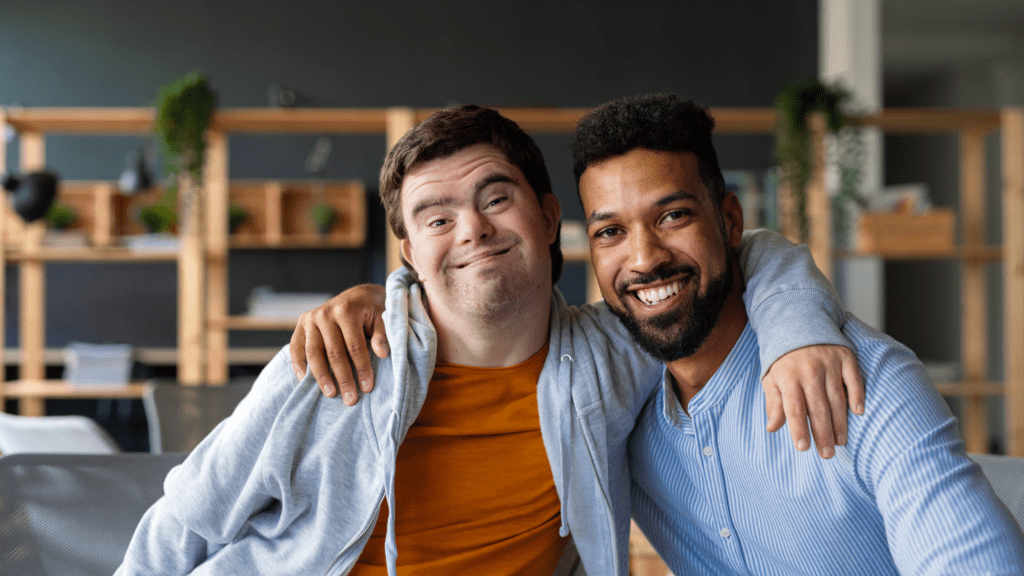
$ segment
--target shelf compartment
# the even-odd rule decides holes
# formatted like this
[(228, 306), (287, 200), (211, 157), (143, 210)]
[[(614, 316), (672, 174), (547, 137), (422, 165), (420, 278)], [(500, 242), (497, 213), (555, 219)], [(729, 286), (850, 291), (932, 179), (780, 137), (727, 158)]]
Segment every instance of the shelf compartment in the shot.
[[(324, 247), (355, 248), (363, 246), (366, 240), (366, 220), (365, 190), (361, 182), (352, 180), (307, 180), (273, 181), (232, 181), (229, 185), (229, 203), (243, 208), (248, 214), (248, 219), (230, 236), (229, 243), (232, 248), (309, 248)], [(331, 205), (338, 214), (338, 222), (329, 232), (322, 234), (317, 231), (310, 214), (312, 207), (321, 203)]]

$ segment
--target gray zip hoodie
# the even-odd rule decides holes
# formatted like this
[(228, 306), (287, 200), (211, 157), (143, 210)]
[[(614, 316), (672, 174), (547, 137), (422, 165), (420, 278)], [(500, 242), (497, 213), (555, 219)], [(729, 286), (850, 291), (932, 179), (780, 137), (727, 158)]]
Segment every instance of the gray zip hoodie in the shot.
[[(353, 407), (323, 396), (310, 374), (298, 383), (291, 370), (287, 346), (270, 362), (232, 416), (220, 424), (165, 481), (165, 495), (144, 515), (117, 574), (313, 574), (336, 575), (348, 573), (368, 540), (384, 497), (393, 511), (404, 504), (395, 500), (394, 481), (396, 452), (424, 402), (435, 363), (436, 335), (422, 302), (422, 293), (406, 270), (400, 269), (388, 278), (385, 322), (392, 355), (375, 364), (376, 388)], [(548, 355), (537, 386), (542, 436), (562, 507), (562, 535), (571, 533), (589, 576), (628, 574), (629, 492), (626, 440), (649, 392), (660, 382), (662, 367), (638, 349), (604, 303), (571, 309), (556, 288), (553, 292)], [(746, 302), (751, 324), (760, 337), (762, 365), (768, 367), (785, 352), (811, 344), (848, 344), (838, 329), (845, 317), (836, 295), (818, 272), (805, 247), (793, 247), (775, 234), (764, 232), (746, 234), (740, 256), (747, 278)], [(389, 573), (394, 575), (397, 556), (393, 515), (389, 518), (386, 548)]]

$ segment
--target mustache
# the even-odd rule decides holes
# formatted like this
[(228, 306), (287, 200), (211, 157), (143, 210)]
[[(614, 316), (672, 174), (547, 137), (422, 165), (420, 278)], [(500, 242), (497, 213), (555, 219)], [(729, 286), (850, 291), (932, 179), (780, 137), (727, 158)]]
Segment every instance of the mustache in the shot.
[(697, 271), (693, 265), (683, 264), (682, 265), (662, 267), (652, 272), (638, 275), (628, 279), (620, 281), (615, 287), (616, 293), (621, 300), (627, 295), (631, 287), (638, 285), (643, 285), (665, 280), (678, 276), (685, 275), (696, 275)]

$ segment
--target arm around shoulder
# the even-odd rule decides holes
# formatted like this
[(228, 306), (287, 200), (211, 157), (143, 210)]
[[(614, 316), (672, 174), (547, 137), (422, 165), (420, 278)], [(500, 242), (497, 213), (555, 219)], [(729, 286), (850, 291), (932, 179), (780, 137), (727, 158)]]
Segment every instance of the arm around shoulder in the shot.
[(852, 348), (851, 343), (841, 332), (846, 316), (841, 300), (830, 283), (817, 267), (805, 245), (795, 245), (774, 231), (761, 229), (744, 233), (738, 256), (746, 285), (744, 297), (750, 324), (757, 335), (760, 349), (762, 378), (777, 359), (790, 351), (810, 345), (839, 345)]

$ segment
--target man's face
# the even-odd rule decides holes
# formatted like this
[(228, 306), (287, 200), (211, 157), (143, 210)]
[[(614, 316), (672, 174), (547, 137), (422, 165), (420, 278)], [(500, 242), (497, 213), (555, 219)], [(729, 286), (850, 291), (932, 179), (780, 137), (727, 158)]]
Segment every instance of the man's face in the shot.
[(491, 144), (476, 144), (447, 157), (416, 165), (406, 176), (401, 191), (401, 208), (408, 235), (401, 243), (402, 255), (417, 272), (432, 307), (439, 305), (451, 311), (491, 317), (519, 309), (522, 298), (533, 298), (538, 289), (549, 291), (551, 287), (551, 263), (549, 245), (555, 241), (561, 208), (553, 195), (546, 195), (541, 204), (520, 170)]
[(637, 149), (586, 168), (579, 183), (595, 273), (604, 298), (638, 343), (655, 358), (667, 363), (696, 353), (714, 327), (731, 287), (733, 262), (730, 248), (738, 247), (742, 233), (742, 211), (734, 194), (728, 193), (721, 206), (715, 206), (700, 176), (697, 157), (691, 153)]

